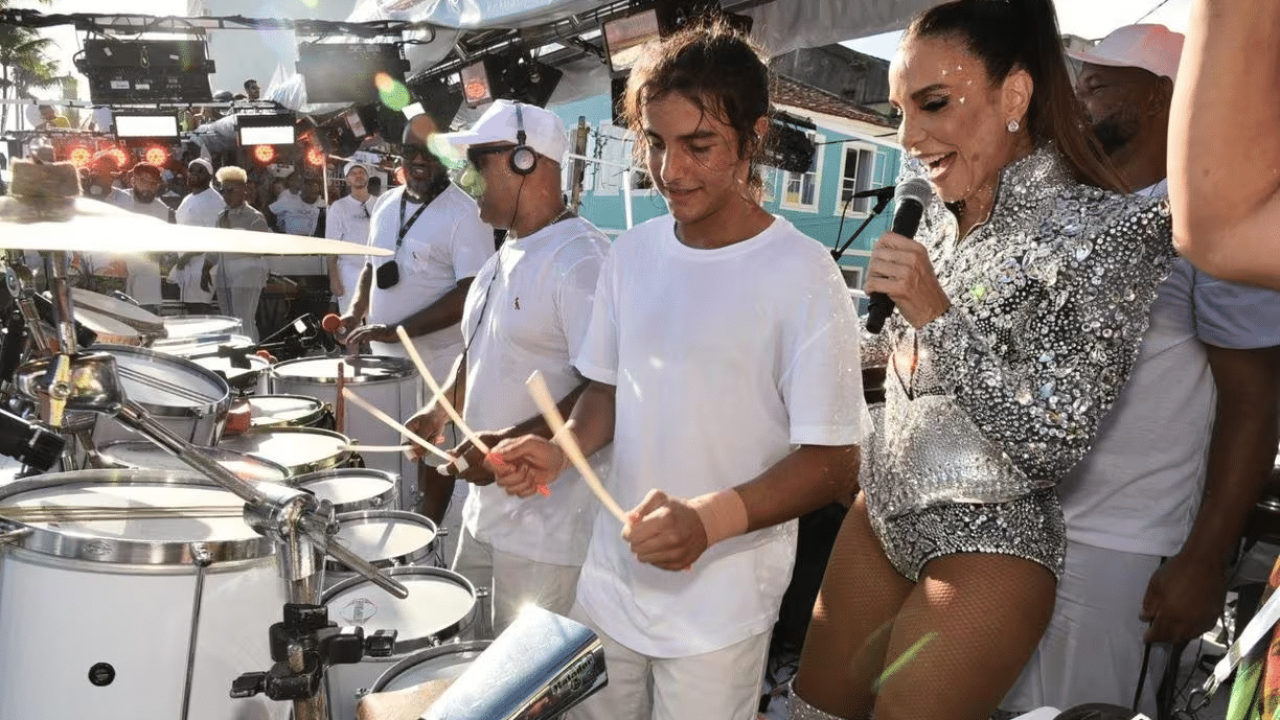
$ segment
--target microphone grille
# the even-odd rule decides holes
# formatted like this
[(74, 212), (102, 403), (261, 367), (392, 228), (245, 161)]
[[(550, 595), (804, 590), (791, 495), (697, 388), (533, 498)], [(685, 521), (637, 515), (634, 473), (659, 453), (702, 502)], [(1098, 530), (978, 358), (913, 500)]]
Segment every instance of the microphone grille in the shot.
[(903, 182), (896, 187), (894, 198), (896, 203), (900, 204), (905, 200), (914, 200), (922, 206), (927, 206), (933, 195), (933, 189), (929, 182), (922, 178), (912, 178)]

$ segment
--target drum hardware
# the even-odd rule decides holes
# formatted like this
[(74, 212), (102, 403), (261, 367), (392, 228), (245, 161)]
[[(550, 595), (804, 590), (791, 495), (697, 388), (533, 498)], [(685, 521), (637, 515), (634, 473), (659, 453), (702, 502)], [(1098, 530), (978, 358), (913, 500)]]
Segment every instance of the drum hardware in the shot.
[(232, 698), (249, 698), (261, 693), (274, 700), (302, 702), (315, 698), (324, 706), (322, 689), (325, 670), (333, 665), (358, 663), (366, 657), (375, 658), (391, 656), (397, 633), (393, 630), (378, 630), (366, 636), (362, 627), (341, 628), (328, 619), (328, 609), (323, 605), (287, 603), (284, 607), (284, 621), (270, 626), (270, 655), (275, 662), (270, 671), (245, 673), (234, 680), (231, 692)]
[(47, 470), (55, 464), (61, 455), (66, 444), (65, 438), (44, 428), (40, 423), (26, 420), (0, 409), (0, 454), (13, 458), (25, 465), (43, 470)]

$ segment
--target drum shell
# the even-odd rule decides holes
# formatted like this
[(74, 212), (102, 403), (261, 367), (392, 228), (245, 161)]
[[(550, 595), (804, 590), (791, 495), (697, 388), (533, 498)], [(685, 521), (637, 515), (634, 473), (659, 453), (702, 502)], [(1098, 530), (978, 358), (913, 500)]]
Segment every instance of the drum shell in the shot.
[[(216, 445), (221, 435), (231, 400), (230, 389), (226, 381), (213, 372), (182, 358), (143, 348), (120, 346), (95, 346), (94, 351), (109, 353), (115, 357), (122, 388), (130, 398), (143, 407), (152, 418), (192, 444), (206, 446)], [(165, 378), (171, 383), (193, 393), (205, 390), (207, 397), (202, 401), (181, 399), (174, 396), (162, 403), (151, 401), (136, 391), (139, 380), (125, 378), (122, 369), (126, 367), (136, 372), (153, 377), (157, 367), (167, 368), (172, 376), (186, 376)], [(138, 439), (138, 435), (126, 428), (113, 418), (102, 416), (95, 423), (93, 439), (99, 445), (118, 440)]]
[[(282, 428), (252, 429), (246, 433), (224, 438), (219, 447), (274, 462), (287, 468), (293, 477), (346, 466), (352, 459), (351, 451), (339, 449), (351, 442), (346, 436), (332, 431), (315, 428), (302, 428), (284, 427)], [(305, 443), (308, 438), (315, 438), (322, 447), (323, 453), (295, 452), (306, 449), (299, 447), (299, 443)], [(290, 452), (290, 456), (275, 453), (273, 448), (263, 448), (262, 443), (270, 440), (280, 441)]]
[[(322, 602), (329, 607), (330, 619), (344, 626), (358, 624), (363, 626), (367, 634), (379, 629), (396, 629), (399, 633), (393, 655), (385, 658), (365, 658), (359, 664), (335, 666), (328, 671), (326, 682), (333, 720), (352, 720), (355, 716), (356, 703), (361, 690), (372, 688), (382, 675), (408, 657), (434, 647), (475, 647), (478, 643), (442, 644), (455, 637), (473, 620), (478, 608), (475, 589), (463, 576), (441, 568), (398, 567), (383, 572), (410, 585), (410, 599), (397, 600), (374, 586), (364, 577), (353, 577), (325, 591)], [(395, 614), (402, 609), (421, 609), (424, 598), (414, 596), (414, 580), (438, 581), (469, 595), (472, 600), (468, 612), (454, 622), (452, 616), (442, 619), (447, 625), (434, 632), (417, 631), (392, 618), (380, 626), (378, 613), (362, 623), (346, 616), (341, 603), (348, 598), (359, 600), (361, 593), (367, 593), (379, 602), (389, 603), (392, 607), (383, 607), (383, 617)]]
[[(398, 491), (396, 478), (392, 474), (372, 468), (339, 468), (307, 474), (293, 478), (297, 488), (311, 492), (321, 499), (330, 501), (338, 515), (360, 512), (397, 509)], [(350, 479), (345, 493), (341, 487), (346, 479)]]
[[(164, 470), (182, 472), (194, 472), (192, 468), (176, 457), (169, 454), (149, 441), (117, 441), (98, 447), (100, 461), (105, 468)], [(229, 451), (216, 447), (203, 447), (198, 448), (242, 479), (254, 482), (272, 482), (291, 485), (289, 469), (277, 463), (261, 458)]]
[[(244, 671), (260, 667), (269, 656), (267, 627), (277, 620), (286, 595), (284, 583), (278, 579), (272, 544), (243, 525), (243, 540), (206, 544), (199, 531), (201, 522), (191, 522), (192, 533), (186, 540), (170, 537), (161, 542), (117, 543), (113, 536), (44, 528), (10, 545), (0, 545), (0, 717), (39, 720), (98, 717), (164, 720), (181, 717), (196, 589), (200, 573), (192, 560), (200, 547), (211, 550), (212, 562), (204, 571), (193, 668), (190, 720), (285, 719), (288, 707), (261, 697), (236, 701), (227, 697), (231, 681)], [(105, 470), (44, 475), (0, 489), (0, 506), (27, 492), (79, 487), (128, 494), (134, 487), (196, 489), (221, 504), (238, 504), (239, 499), (194, 474)], [(91, 667), (100, 681), (112, 674), (111, 682), (97, 687), (91, 680)]]
[[(394, 510), (374, 510), (337, 514), (335, 518), (340, 527), (337, 538), (373, 566), (382, 569), (417, 566), (439, 563), (440, 534), (434, 522), (416, 513)], [(330, 558), (326, 560), (326, 586), (336, 585), (357, 575), (338, 560)], [(390, 548), (385, 544), (378, 545), (375, 552), (369, 549), (367, 536), (371, 528), (383, 528), (382, 537), (395, 545)], [(404, 537), (388, 538), (386, 529), (405, 529)]]
[(239, 395), (267, 394), (271, 364), (267, 359), (256, 355), (245, 355), (249, 368), (235, 368), (230, 358), (213, 356), (187, 358), (192, 362), (225, 377), (230, 388)]
[[(260, 394), (248, 399), (250, 410), (250, 425), (254, 428), (297, 427), (319, 427), (330, 429), (330, 406), (314, 398), (297, 395), (280, 395)], [(278, 409), (272, 411), (271, 406), (278, 401), (282, 401), (300, 409), (281, 414)]]
[(243, 322), (238, 318), (230, 316), (212, 315), (182, 315), (162, 318), (167, 342), (186, 341), (197, 344), (222, 336), (243, 334)]
[[(351, 390), (392, 417), (401, 420), (407, 418), (419, 409), (422, 401), (422, 382), (411, 361), (402, 358), (383, 356), (360, 356), (360, 363), (352, 363), (342, 358), (301, 358), (276, 364), (271, 370), (271, 393), (310, 396), (337, 407), (337, 365), (344, 361), (344, 381)], [(400, 433), (351, 403), (346, 404), (344, 433), (360, 444), (379, 446), (402, 444)], [(416, 488), (417, 464), (400, 453), (378, 453), (365, 456), (365, 465), (396, 474), (402, 479), (400, 505), (406, 507), (411, 506)]]
[(491, 641), (469, 641), (444, 645), (417, 651), (403, 657), (379, 676), (369, 689), (371, 693), (405, 690), (432, 680), (455, 679), (491, 645)]

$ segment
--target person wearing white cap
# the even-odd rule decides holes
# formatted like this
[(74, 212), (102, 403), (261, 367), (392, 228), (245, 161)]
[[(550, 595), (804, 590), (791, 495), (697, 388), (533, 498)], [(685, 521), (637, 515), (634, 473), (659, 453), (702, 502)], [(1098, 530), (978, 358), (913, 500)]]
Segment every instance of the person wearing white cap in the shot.
[(1280, 4), (1274, 0), (1193, 0), (1182, 82), (1174, 96), (1169, 154), (1171, 204), (1174, 214), (1174, 234), (1179, 250), (1196, 265), (1220, 277), (1280, 289), (1280, 183), (1276, 183), (1280, 161), (1280, 104), (1272, 99), (1280, 83)]
[[(606, 237), (590, 222), (575, 215), (562, 199), (561, 163), (567, 148), (566, 131), (556, 114), (535, 106), (498, 99), (469, 130), (439, 137), (466, 152), (471, 164), (468, 172), (478, 190), (481, 219), (508, 233), (505, 243), (480, 271), (467, 296), (463, 320), (464, 352), (444, 392), (456, 402), (470, 428), (489, 430), (487, 443), (530, 433), (552, 435), (523, 384), (534, 371), (540, 372), (554, 395), (569, 408), (587, 383), (573, 366), (573, 358), (581, 347), (591, 312), (597, 277), (610, 247)], [(557, 483), (554, 493), (525, 500), (507, 495), (482, 466), (483, 456), (466, 443), (452, 451), (463, 460), (442, 469), (451, 476), (433, 479), (447, 488), (454, 484), (453, 474), (475, 483), (463, 507), (463, 529), (452, 567), (479, 587), (492, 587), (493, 631), (499, 634), (529, 602), (562, 615), (571, 610), (596, 508), (587, 486), (575, 473)], [(407, 422), (424, 437), (437, 438), (448, 420), (442, 408), (431, 404)], [(610, 453), (602, 451), (593, 459), (602, 470)]]
[[(329, 210), (325, 232), (327, 238), (362, 244), (368, 242), (371, 211), (375, 201), (368, 189), (369, 177), (368, 168), (359, 162), (348, 162), (344, 168), (343, 175), (350, 192), (333, 203)], [(331, 294), (338, 309), (346, 308), (350, 299), (350, 292), (354, 290), (366, 261), (359, 255), (330, 256), (327, 262)]]
[[(1170, 664), (1171, 650), (1211, 629), (1223, 610), (1230, 563), (1275, 455), (1277, 378), (1274, 369), (1280, 366), (1280, 293), (1217, 280), (1179, 259), (1161, 286), (1134, 370), (1087, 455), (1057, 487), (1065, 515), (1068, 547), (1052, 620), (1039, 646), (1001, 708), (1014, 713), (1048, 705), (1063, 708), (1093, 701), (1128, 706), (1157, 718), (1157, 689)], [(1083, 63), (1076, 89), (1093, 130), (1127, 185), (1137, 194), (1167, 197), (1166, 165), (1170, 106), (1183, 40), (1180, 34), (1149, 24), (1120, 27), (1089, 50), (1067, 52)]]

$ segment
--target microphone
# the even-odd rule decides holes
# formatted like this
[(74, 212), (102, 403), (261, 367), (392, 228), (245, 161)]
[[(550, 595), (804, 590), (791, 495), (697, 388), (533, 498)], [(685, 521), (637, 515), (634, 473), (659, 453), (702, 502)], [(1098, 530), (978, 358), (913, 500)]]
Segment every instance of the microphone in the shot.
[(898, 186), (891, 185), (867, 190), (855, 193), (852, 196), (853, 199), (858, 199), (872, 197), (880, 199), (890, 198), (894, 196)]
[[(909, 238), (913, 238), (918, 228), (925, 206), (929, 201), (933, 193), (928, 181), (921, 178), (913, 178), (898, 185), (894, 193), (896, 207), (891, 229), (893, 233)], [(885, 321), (894, 309), (894, 301), (886, 294), (874, 291), (870, 296), (866, 326), (867, 332), (880, 333)]]

